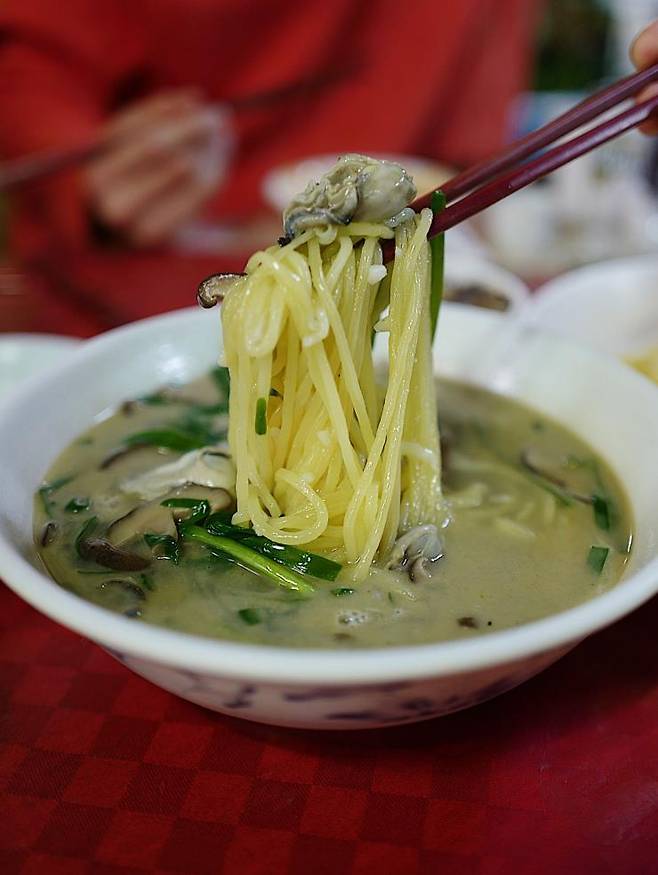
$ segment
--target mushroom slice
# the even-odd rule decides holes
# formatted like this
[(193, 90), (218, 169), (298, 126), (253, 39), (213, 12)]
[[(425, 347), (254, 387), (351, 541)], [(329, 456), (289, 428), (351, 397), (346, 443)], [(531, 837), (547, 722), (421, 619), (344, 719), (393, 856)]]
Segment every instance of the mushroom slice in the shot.
[(229, 455), (217, 448), (210, 447), (188, 452), (175, 461), (160, 466), (123, 482), (119, 487), (123, 492), (136, 494), (145, 501), (150, 501), (160, 496), (165, 496), (170, 490), (190, 484), (225, 490), (234, 496), (235, 488), (235, 469)]
[(79, 555), (84, 559), (95, 562), (100, 565), (113, 570), (126, 571), (134, 571), (143, 570), (150, 565), (150, 560), (141, 556), (123, 550), (117, 547), (104, 538), (90, 537), (79, 541), (77, 547)]
[(189, 498), (208, 501), (212, 513), (229, 508), (233, 503), (233, 499), (229, 492), (222, 488), (201, 486), (191, 483), (136, 507), (110, 525), (107, 532), (107, 538), (113, 544), (119, 546), (126, 544), (148, 533), (171, 536), (174, 540), (178, 538), (176, 522), (187, 517), (191, 509), (162, 506), (162, 502), (168, 499)]
[(443, 553), (443, 543), (436, 526), (433, 523), (414, 527), (397, 539), (393, 547), (387, 566), (390, 570), (403, 570), (407, 572), (412, 582), (429, 579), (429, 565), (442, 557)]
[(107, 533), (108, 540), (113, 544), (120, 546), (148, 533), (167, 535), (177, 539), (177, 531), (171, 508), (163, 507), (158, 500), (137, 506), (122, 517), (113, 522), (109, 527)]
[(212, 308), (223, 299), (232, 286), (238, 281), (247, 275), (243, 273), (219, 273), (210, 276), (203, 280), (199, 285), (197, 291), (197, 301), (200, 306), (204, 308)]
[(571, 498), (586, 504), (592, 504), (592, 496), (578, 492), (559, 474), (554, 469), (556, 462), (548, 459), (535, 447), (525, 447), (520, 454), (521, 464), (531, 473), (537, 477), (551, 484)]

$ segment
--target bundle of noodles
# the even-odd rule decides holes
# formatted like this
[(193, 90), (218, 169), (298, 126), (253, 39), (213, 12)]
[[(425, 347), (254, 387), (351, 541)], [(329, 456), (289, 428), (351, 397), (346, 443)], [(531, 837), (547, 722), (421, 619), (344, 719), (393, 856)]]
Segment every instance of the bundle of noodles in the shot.
[[(409, 210), (394, 230), (383, 222), (353, 221), (343, 226), (324, 223), (307, 228), (289, 241), (255, 254), (247, 264), (245, 276), (230, 289), (222, 308), (225, 359), (231, 375), (229, 442), (237, 472), (235, 524), (249, 525), (275, 542), (308, 547), (347, 564), (353, 580), (363, 579), (376, 556), (387, 557), (397, 536), (420, 524), (441, 523), (440, 452), (432, 369), (429, 306), (431, 260), (427, 235), (432, 216), (428, 209), (417, 216)], [(376, 381), (372, 341), (374, 329), (388, 336), (389, 377), (384, 390)], [(383, 265), (379, 240), (395, 236), (396, 256), (388, 271)]]

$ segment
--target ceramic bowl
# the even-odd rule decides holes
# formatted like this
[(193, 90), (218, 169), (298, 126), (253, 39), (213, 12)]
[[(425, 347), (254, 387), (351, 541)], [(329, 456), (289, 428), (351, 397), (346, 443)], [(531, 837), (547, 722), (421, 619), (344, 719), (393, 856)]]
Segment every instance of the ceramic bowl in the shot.
[(81, 346), (74, 355), (13, 397), (0, 411), (0, 575), (15, 592), (48, 616), (98, 643), (134, 671), (171, 692), (219, 712), (267, 723), (308, 728), (364, 728), (417, 721), (474, 705), (513, 687), (540, 671), (590, 634), (628, 613), (658, 591), (658, 407), (653, 386), (612, 358), (529, 329), (510, 331), (510, 321), (491, 313), (447, 305), (442, 313), (435, 356), (439, 373), (492, 389), (531, 405), (568, 426), (608, 460), (627, 490), (635, 520), (635, 543), (625, 578), (612, 590), (584, 604), (534, 623), (472, 639), (426, 645), (346, 652), (276, 648), (206, 639), (139, 623), (88, 603), (57, 585), (40, 567), (32, 543), (33, 493), (53, 460), (75, 436), (127, 398), (143, 395), (166, 382), (190, 380), (207, 370), (217, 357), (219, 319), (213, 311), (183, 310), (118, 329)]

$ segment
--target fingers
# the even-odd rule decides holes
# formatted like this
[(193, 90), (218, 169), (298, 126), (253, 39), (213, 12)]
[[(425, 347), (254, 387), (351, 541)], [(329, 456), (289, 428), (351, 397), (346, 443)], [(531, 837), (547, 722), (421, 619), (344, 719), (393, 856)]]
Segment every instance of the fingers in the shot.
[(640, 70), (644, 69), (649, 66), (658, 61), (658, 20), (653, 22), (648, 26), (636, 37), (631, 46), (630, 51), (631, 59), (636, 67)]
[(216, 130), (216, 120), (201, 107), (182, 112), (177, 116), (168, 115), (166, 119), (146, 126), (140, 126), (120, 139), (89, 167), (88, 179), (95, 188), (111, 185), (113, 180), (117, 181), (131, 175), (143, 173), (147, 168), (155, 163), (163, 163), (194, 149), (200, 150), (211, 142)]
[(104, 128), (109, 138), (119, 138), (133, 133), (141, 129), (146, 129), (159, 122), (176, 117), (201, 106), (201, 95), (195, 88), (169, 90), (136, 102), (126, 109), (116, 114)]
[(163, 194), (158, 200), (157, 209), (146, 209), (139, 216), (132, 227), (130, 235), (132, 242), (139, 246), (152, 246), (166, 241), (188, 220), (198, 213), (207, 198), (207, 188), (198, 180), (190, 184), (180, 184), (173, 187)]

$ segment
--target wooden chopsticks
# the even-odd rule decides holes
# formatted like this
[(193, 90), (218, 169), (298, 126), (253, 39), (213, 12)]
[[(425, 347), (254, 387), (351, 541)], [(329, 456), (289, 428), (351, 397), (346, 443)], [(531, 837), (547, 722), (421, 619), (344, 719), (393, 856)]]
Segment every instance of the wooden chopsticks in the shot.
[[(658, 94), (587, 130), (578, 136), (547, 150), (532, 160), (523, 161), (567, 134), (573, 133), (605, 112), (639, 93), (650, 83), (658, 80), (658, 64), (627, 77), (589, 97), (570, 110), (544, 126), (520, 139), (491, 159), (474, 166), (454, 177), (441, 187), (448, 206), (434, 217), (429, 233), (430, 238), (451, 228), (560, 167), (648, 120), (658, 108)], [(429, 206), (432, 195), (431, 191), (410, 205), (416, 210)], [(385, 246), (385, 255), (391, 258), (390, 246)]]

